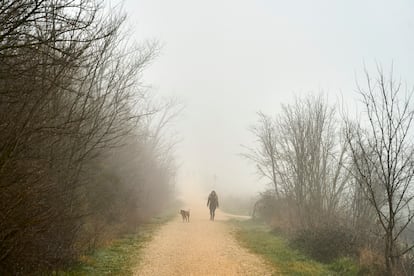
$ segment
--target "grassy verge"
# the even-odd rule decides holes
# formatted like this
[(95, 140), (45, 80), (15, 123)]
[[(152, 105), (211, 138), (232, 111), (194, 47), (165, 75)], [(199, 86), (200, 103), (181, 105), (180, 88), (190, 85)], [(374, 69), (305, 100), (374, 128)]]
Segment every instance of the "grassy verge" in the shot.
[(151, 221), (140, 226), (137, 232), (134, 234), (127, 235), (119, 239), (113, 241), (109, 246), (98, 249), (92, 254), (82, 257), (77, 264), (65, 271), (54, 274), (56, 275), (110, 275), (132, 275), (133, 271), (139, 260), (142, 253), (142, 249), (146, 242), (150, 241), (155, 231), (163, 224), (173, 217), (169, 212), (158, 217), (153, 218)]
[(250, 220), (246, 221), (231, 221), (236, 226), (235, 237), (242, 245), (246, 247), (254, 253), (262, 256), (271, 264), (275, 267), (276, 275), (358, 275), (359, 270), (352, 260), (345, 258), (341, 258), (330, 264), (325, 264), (315, 261), (308, 257), (303, 253), (290, 247), (287, 240), (280, 236), (271, 232), (269, 228), (263, 224)]

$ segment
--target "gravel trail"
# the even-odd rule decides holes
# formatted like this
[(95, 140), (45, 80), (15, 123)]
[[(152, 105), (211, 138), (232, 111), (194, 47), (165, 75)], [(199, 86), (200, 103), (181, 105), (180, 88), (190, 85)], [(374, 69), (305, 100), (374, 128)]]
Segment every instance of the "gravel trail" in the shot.
[(188, 205), (190, 208), (190, 223), (183, 222), (177, 210), (177, 217), (161, 227), (155, 235), (152, 241), (147, 244), (143, 258), (137, 267), (135, 275), (231, 275), (272, 275), (272, 269), (262, 259), (239, 246), (231, 234), (232, 227), (224, 222), (231, 216), (216, 209), (216, 221), (209, 221), (209, 211), (202, 200), (197, 200)]

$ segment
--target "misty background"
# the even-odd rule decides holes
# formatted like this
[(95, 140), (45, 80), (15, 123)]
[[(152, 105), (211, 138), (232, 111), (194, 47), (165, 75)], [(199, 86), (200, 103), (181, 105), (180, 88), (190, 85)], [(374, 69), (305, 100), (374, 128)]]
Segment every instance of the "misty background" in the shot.
[(258, 110), (270, 115), (278, 113), (282, 103), (291, 103), (295, 96), (323, 93), (331, 103), (337, 104), (344, 101), (346, 110), (352, 113), (358, 97), (355, 92), (357, 78), (363, 77), (364, 67), (374, 72), (378, 62), (387, 70), (395, 67), (395, 76), (413, 84), (412, 65), (414, 61), (413, 12), (414, 5), (413, 1), (265, 1), (228, 0), (196, 1), (126, 0), (120, 3), (128, 14), (132, 38), (138, 40), (153, 39), (159, 41), (162, 46), (161, 54), (145, 72), (143, 78), (153, 92), (162, 96), (176, 98), (186, 107), (173, 127), (179, 141), (176, 151), (177, 161), (180, 165), (177, 180), (178, 187), (202, 186), (204, 190), (216, 189), (221, 194), (251, 195), (265, 188), (266, 182), (260, 180), (255, 174), (254, 166), (239, 156), (244, 150), (241, 145), (251, 147), (255, 139), (248, 130), (249, 125), (256, 123)]
[[(0, 275), (60, 274), (61, 269), (72, 269), (80, 262), (95, 263), (88, 256), (114, 247), (119, 239), (126, 239), (124, 254), (117, 250), (110, 259), (128, 262), (117, 266), (129, 269), (137, 255), (129, 249), (140, 248), (152, 231), (169, 220), (178, 227), (191, 224), (179, 224), (178, 210), (188, 210), (201, 205), (207, 214), (206, 202), (208, 193), (214, 189), (219, 195), (221, 212), (252, 216), (239, 228), (256, 235), (251, 244), (258, 249), (287, 255), (271, 241), (285, 240), (291, 248), (330, 266), (325, 268), (339, 273), (352, 270), (359, 275), (414, 275), (414, 153), (412, 96), (414, 92), (412, 71), (413, 57), (413, 3), (407, 1), (389, 2), (384, 1), (344, 2), (313, 1), (309, 3), (273, 1), (208, 1), (7, 0), (0, 3), (0, 169)], [(186, 228), (189, 233), (205, 237), (196, 229), (208, 219), (195, 216), (195, 228)], [(117, 271), (106, 267), (107, 257), (102, 259), (105, 271)], [(136, 242), (129, 243), (136, 234)]]

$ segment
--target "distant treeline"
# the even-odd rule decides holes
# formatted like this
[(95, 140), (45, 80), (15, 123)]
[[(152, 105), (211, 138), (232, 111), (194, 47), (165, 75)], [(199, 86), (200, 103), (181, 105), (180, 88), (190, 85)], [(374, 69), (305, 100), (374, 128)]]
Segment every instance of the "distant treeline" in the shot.
[(170, 198), (175, 171), (171, 145), (163, 136), (165, 127), (174, 115), (174, 104), (157, 102), (140, 85), (141, 73), (158, 52), (157, 43), (130, 44), (123, 30), (125, 17), (122, 13), (108, 9), (94, 0), (63, 1), (59, 0), (7, 0), (0, 3), (0, 269), (0, 275), (24, 274), (61, 268), (71, 263), (79, 256), (118, 235), (135, 229), (141, 222), (161, 209)]
[(254, 216), (261, 217), (283, 232), (290, 234), (293, 241), (319, 260), (328, 261), (343, 256), (353, 257), (366, 267), (371, 275), (414, 275), (414, 134), (413, 130), (414, 108), (412, 98), (412, 90), (405, 87), (390, 74), (385, 74), (380, 67), (374, 79), (366, 71), (366, 81), (357, 87), (361, 106), (357, 118), (353, 118), (344, 112), (340, 113), (337, 107), (329, 105), (323, 96), (310, 96), (296, 99), (295, 103), (283, 105), (281, 113), (274, 117), (259, 112), (257, 123), (250, 129), (257, 139), (255, 147), (247, 150), (245, 155), (256, 167), (260, 175), (270, 183), (271, 189), (263, 193), (256, 203)]

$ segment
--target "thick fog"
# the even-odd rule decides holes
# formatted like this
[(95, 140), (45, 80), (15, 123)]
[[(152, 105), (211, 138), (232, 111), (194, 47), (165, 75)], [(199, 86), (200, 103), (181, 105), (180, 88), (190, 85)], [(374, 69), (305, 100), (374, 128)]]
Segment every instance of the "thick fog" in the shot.
[(171, 130), (180, 140), (176, 150), (177, 161), (180, 166), (177, 181), (178, 188), (184, 190), (198, 185), (202, 191), (216, 189), (219, 193), (254, 194), (264, 189), (266, 182), (256, 177), (254, 165), (240, 156), (244, 151), (243, 145), (248, 147), (253, 145), (255, 139), (247, 128), (258, 120), (255, 112), (262, 111), (272, 116), (279, 112), (281, 104), (290, 103), (295, 95), (323, 92), (331, 103), (343, 101), (351, 110), (357, 100), (355, 80), (362, 76), (364, 68), (375, 69), (378, 62), (387, 69), (394, 67), (396, 76), (412, 84), (413, 78), (411, 69), (414, 59), (414, 39), (412, 32), (414, 25), (412, 14), (414, 3), (410, 1), (277, 1), (264, 0), (256, 1), (237, 0), (221, 1), (217, 0), (207, 1), (179, 0), (175, 1), (147, 0), (125, 0), (123, 6), (128, 15), (132, 38), (139, 41), (150, 39), (159, 41), (162, 46), (160, 54), (144, 74), (144, 80), (153, 92), (164, 97), (173, 97), (186, 106)]
[[(149, 275), (209, 274), (217, 263), (230, 270), (216, 270), (221, 275), (264, 275), (285, 272), (284, 266), (299, 269), (293, 274), (332, 275), (353, 274), (376, 275), (411, 275), (414, 270), (414, 79), (412, 70), (414, 62), (414, 3), (410, 1), (368, 1), (175, 0), (93, 0), (71, 1), (8, 0), (0, 2), (0, 228), (0, 275), (101, 274), (105, 273), (147, 275), (136, 269), (136, 265), (149, 268)], [(262, 266), (273, 261), (275, 273)], [(319, 274), (303, 261), (322, 269)], [(245, 220), (224, 222), (229, 218)], [(160, 261), (137, 264), (143, 260)]]

